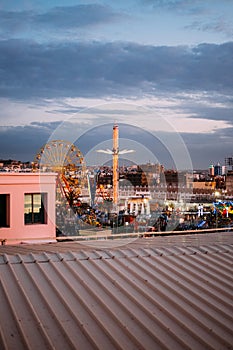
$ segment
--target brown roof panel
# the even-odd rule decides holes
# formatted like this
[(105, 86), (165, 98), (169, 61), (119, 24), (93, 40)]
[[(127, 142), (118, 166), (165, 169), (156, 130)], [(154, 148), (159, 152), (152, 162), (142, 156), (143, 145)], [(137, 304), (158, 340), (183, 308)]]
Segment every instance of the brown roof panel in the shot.
[(232, 274), (233, 254), (232, 234), (227, 233), (214, 238), (203, 235), (196, 237), (158, 237), (134, 240), (126, 245), (122, 244), (117, 247), (113, 244), (101, 249), (97, 243), (98, 250), (76, 242), (67, 242), (41, 245), (3, 246), (0, 250), (0, 274), (1, 278), (0, 291), (1, 304), (0, 321), (1, 326), (0, 341), (0, 348), (13, 350), (28, 349), (107, 349), (172, 349), (233, 349), (233, 278)]

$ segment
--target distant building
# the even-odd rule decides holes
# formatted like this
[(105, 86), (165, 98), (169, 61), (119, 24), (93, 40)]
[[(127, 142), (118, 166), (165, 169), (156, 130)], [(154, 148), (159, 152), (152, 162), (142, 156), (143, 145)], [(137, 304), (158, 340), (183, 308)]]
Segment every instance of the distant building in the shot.
[(214, 167), (212, 163), (209, 167), (209, 176), (212, 177), (214, 176)]
[(193, 186), (194, 194), (196, 190), (202, 190), (204, 192), (211, 192), (211, 193), (215, 190), (216, 186), (216, 182), (214, 181), (195, 181), (193, 182)]
[(7, 244), (18, 243), (23, 241), (44, 240), (54, 240), (56, 236), (55, 213), (56, 189), (56, 173), (0, 173), (0, 241)]
[(161, 182), (161, 177), (164, 172), (164, 166), (158, 163), (155, 164), (149, 163), (141, 165), (140, 166), (143, 171), (142, 178), (143, 181), (144, 179), (144, 184), (147, 183), (149, 187), (150, 186), (157, 185)]
[(218, 162), (214, 167), (214, 176), (221, 176), (222, 174), (222, 167)]
[(225, 182), (226, 187), (226, 191), (229, 193), (232, 193), (233, 191), (233, 170), (229, 170), (227, 173), (226, 180), (226, 184)]
[(227, 171), (227, 167), (226, 166), (222, 166), (222, 175), (226, 175)]
[(214, 176), (222, 176), (226, 174), (226, 167), (225, 165), (223, 166), (219, 164), (221, 163), (217, 163), (214, 167)]
[(165, 170), (164, 173), (166, 184), (167, 190), (177, 190), (180, 188), (190, 188), (192, 187), (191, 182), (193, 179), (193, 175), (188, 173), (189, 172), (180, 171), (180, 172), (172, 170)]
[(227, 170), (233, 170), (233, 157), (226, 157), (225, 160), (225, 165)]

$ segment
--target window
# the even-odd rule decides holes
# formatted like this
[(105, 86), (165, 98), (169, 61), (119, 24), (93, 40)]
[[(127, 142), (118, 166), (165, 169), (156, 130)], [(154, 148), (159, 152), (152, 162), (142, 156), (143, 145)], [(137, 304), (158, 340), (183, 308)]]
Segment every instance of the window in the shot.
[(10, 225), (10, 195), (8, 194), (0, 194), (0, 227), (9, 227)]
[(25, 194), (24, 199), (24, 223), (27, 224), (46, 224), (47, 222), (46, 210), (45, 209), (47, 205), (47, 194), (45, 193), (33, 193), (29, 194)]

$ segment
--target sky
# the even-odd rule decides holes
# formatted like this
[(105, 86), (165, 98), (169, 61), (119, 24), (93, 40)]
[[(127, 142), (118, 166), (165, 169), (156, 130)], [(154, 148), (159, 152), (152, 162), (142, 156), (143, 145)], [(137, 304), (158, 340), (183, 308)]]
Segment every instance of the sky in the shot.
[(233, 156), (233, 0), (121, 0), (117, 1), (35, 0), (0, 0), (0, 159), (17, 159), (23, 161), (32, 161), (42, 146), (52, 140), (66, 140), (76, 145), (84, 155), (88, 164), (107, 163), (108, 157), (95, 151), (101, 148), (111, 148), (112, 127), (116, 122), (119, 126), (120, 148), (135, 149), (126, 158), (137, 164), (151, 162), (164, 164), (166, 168), (178, 168), (208, 169), (210, 164), (224, 164), (224, 158)]

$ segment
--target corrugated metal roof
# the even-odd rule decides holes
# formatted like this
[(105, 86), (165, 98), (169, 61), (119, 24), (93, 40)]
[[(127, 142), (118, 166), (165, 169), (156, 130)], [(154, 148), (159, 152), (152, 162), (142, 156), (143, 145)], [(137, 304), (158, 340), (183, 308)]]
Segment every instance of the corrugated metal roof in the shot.
[[(207, 237), (203, 238), (203, 244), (190, 245), (190, 239), (185, 245), (183, 240), (168, 243), (168, 238), (161, 237), (164, 241), (156, 244), (156, 238), (143, 239), (140, 248), (137, 240), (125, 246), (99, 250), (94, 250), (73, 242), (55, 244), (66, 249), (55, 252), (53, 244), (43, 246), (48, 251), (36, 250), (26, 254), (20, 252), (13, 254), (0, 249), (0, 271), (1, 275), (0, 296), (1, 303), (0, 322), (1, 326), (0, 349), (63, 349), (128, 349), (195, 349), (233, 349), (233, 278), (232, 274), (233, 254), (232, 235), (225, 235), (224, 241), (208, 244)], [(73, 245), (77, 249), (70, 249)]]
[(88, 236), (85, 241), (76, 241), (50, 242), (44, 243), (46, 242), (32, 244), (26, 243), (27, 244), (7, 245), (0, 245), (0, 255), (5, 253), (8, 254), (27, 254), (33, 252), (35, 253), (40, 252), (63, 252), (74, 251), (72, 252), (83, 250), (83, 251), (98, 250), (112, 250), (130, 248), (134, 249), (141, 248), (160, 248), (158, 247), (167, 248), (173, 246), (185, 247), (189, 246), (196, 247), (212, 244), (215, 248), (219, 244), (233, 244), (233, 232), (226, 231), (222, 232), (203, 233), (200, 231), (195, 234), (182, 234), (156, 235), (155, 237), (139, 238), (121, 238), (114, 239), (114, 236), (107, 239), (88, 240)]

